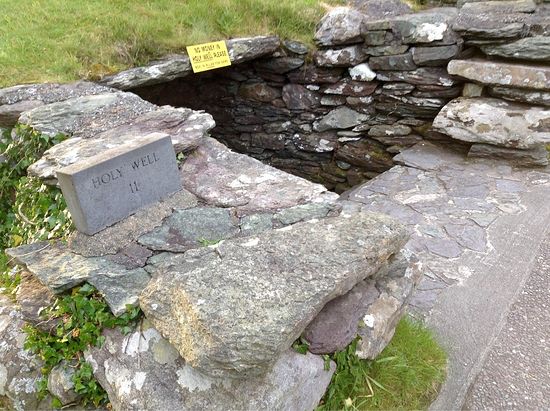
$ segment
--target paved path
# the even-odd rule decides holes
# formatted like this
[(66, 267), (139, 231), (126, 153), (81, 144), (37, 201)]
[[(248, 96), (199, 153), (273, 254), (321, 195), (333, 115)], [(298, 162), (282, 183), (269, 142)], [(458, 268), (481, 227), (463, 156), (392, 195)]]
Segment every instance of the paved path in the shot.
[(550, 231), (539, 249), (535, 266), (517, 299), (512, 305), (503, 328), (487, 356), (484, 364), (467, 397), (465, 408), (471, 410), (505, 409), (528, 410), (550, 410)]
[(480, 371), (496, 337), (501, 333), (511, 306), (516, 299), (533, 270), (537, 252), (546, 234), (550, 220), (550, 169), (516, 170), (504, 163), (485, 160), (469, 160), (460, 155), (427, 143), (421, 143), (395, 157), (401, 164), (348, 193), (349, 207), (359, 207), (392, 215), (410, 227), (413, 235), (407, 246), (419, 256), (424, 265), (425, 276), (411, 304), (413, 313), (425, 319), (449, 354), (450, 359), (448, 377), (437, 400), (431, 405), (433, 410), (462, 410), (468, 390)]

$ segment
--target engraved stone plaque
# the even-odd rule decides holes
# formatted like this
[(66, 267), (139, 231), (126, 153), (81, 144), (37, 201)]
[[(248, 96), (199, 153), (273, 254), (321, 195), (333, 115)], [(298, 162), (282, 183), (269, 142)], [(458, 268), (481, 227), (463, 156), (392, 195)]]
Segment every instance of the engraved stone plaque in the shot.
[(181, 189), (181, 182), (174, 151), (170, 136), (160, 133), (154, 133), (133, 139), (130, 143), (109, 150), (80, 162), (65, 167), (57, 171), (57, 177), (70, 212), (77, 229), (85, 234), (92, 235), (106, 227), (119, 221), (144, 206), (159, 200)]

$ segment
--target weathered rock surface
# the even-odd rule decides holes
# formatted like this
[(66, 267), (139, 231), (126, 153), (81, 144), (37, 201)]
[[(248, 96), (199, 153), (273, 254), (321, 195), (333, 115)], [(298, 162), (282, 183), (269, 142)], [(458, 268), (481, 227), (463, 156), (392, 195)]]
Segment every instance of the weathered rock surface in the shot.
[[(28, 168), (29, 174), (52, 182), (56, 180), (56, 171), (61, 168), (89, 158), (102, 152), (106, 149), (117, 147), (126, 143), (134, 138), (154, 132), (159, 132), (169, 134), (176, 152), (187, 152), (196, 148), (202, 140), (215, 125), (212, 115), (200, 111), (196, 111), (184, 108), (175, 108), (168, 106), (163, 106), (153, 111), (149, 111), (133, 119), (130, 124), (123, 124), (88, 138), (82, 137), (74, 137), (66, 140), (52, 147), (43, 154), (42, 158)], [(55, 127), (60, 127), (56, 123)]]
[(502, 98), (508, 100), (528, 103), (538, 105), (550, 106), (550, 92), (534, 91), (527, 89), (519, 89), (494, 86), (496, 87), (489, 87), (489, 94), (494, 97)]
[(332, 353), (344, 349), (360, 333), (366, 339), (358, 344), (363, 358), (375, 358), (391, 339), (397, 322), (401, 316), (412, 293), (421, 276), (418, 262), (410, 260), (414, 257), (400, 253), (390, 259), (389, 267), (384, 267), (373, 277), (359, 283), (346, 294), (330, 301), (304, 331), (304, 337), (309, 344), (309, 351), (316, 354), (323, 354)]
[(60, 133), (74, 137), (89, 138), (102, 132), (123, 124), (131, 122), (134, 118), (147, 112), (155, 110), (156, 106), (143, 100), (134, 94), (129, 93), (113, 92), (73, 98), (39, 107), (23, 113), (20, 117), (19, 122), (32, 127), (43, 134), (55, 135)]
[(161, 83), (167, 81), (186, 76), (192, 72), (191, 64), (188, 55), (171, 55), (164, 59), (152, 62), (148, 65), (143, 67), (131, 68), (113, 75), (107, 76), (100, 80), (101, 84), (121, 90), (126, 90), (137, 87)]
[(550, 62), (550, 37), (537, 36), (539, 37), (529, 37), (517, 40), (511, 43), (491, 45), (481, 46), (481, 50), (488, 55), (514, 59), (538, 61), (543, 62)]
[(20, 115), (24, 112), (43, 105), (78, 97), (106, 93), (113, 91), (112, 89), (89, 82), (82, 81), (68, 84), (41, 84), (21, 85), (0, 89), (0, 127), (11, 127), (16, 123)]
[(451, 45), (447, 46), (423, 47), (415, 47), (411, 50), (414, 63), (419, 66), (441, 66), (458, 55), (460, 48), (456, 45)]
[(550, 91), (550, 68), (546, 66), (539, 66), (500, 62), (493, 62), (482, 60), (452, 60), (448, 65), (447, 69), (450, 74), (460, 76), (483, 84), (499, 86), (513, 87), (534, 89), (544, 91)]
[(456, 139), (469, 142), (489, 144), (512, 148), (528, 149), (538, 145), (550, 142), (550, 110), (539, 107), (529, 107), (492, 98), (458, 98), (447, 104), (435, 118), (433, 124), (434, 128)]
[(252, 238), (227, 240), (216, 247), (189, 251), (183, 254), (155, 256), (146, 268), (154, 278), (141, 295), (140, 304), (148, 319), (177, 349), (190, 365), (210, 375), (237, 378), (245, 378), (262, 374), (272, 366), (273, 360), (290, 347), (306, 326), (328, 301), (347, 292), (358, 282), (375, 273), (388, 257), (399, 250), (407, 238), (407, 233), (386, 216), (360, 213), (349, 217), (340, 217), (296, 224), (280, 230), (271, 231)]
[(309, 90), (302, 86), (298, 84), (288, 84), (283, 87), (282, 92), (282, 98), (287, 108), (291, 110), (306, 110), (319, 105), (320, 103), (320, 98), (318, 94), (314, 92)]
[(491, 1), (469, 2), (465, 3), (462, 7), (462, 11), (478, 14), (485, 14), (483, 13), (494, 14), (519, 13), (533, 13), (536, 9), (536, 3), (532, 0), (502, 0), (500, 1)]
[(358, 10), (367, 16), (367, 20), (377, 20), (410, 13), (412, 10), (408, 4), (400, 0), (353, 0), (351, 4), (353, 8)]
[(57, 324), (57, 320), (46, 320), (41, 314), (44, 309), (52, 305), (56, 296), (34, 276), (27, 272), (21, 272), (21, 282), (17, 290), (16, 296), (16, 300), (20, 307), (20, 313), (23, 320), (46, 332), (50, 332)]
[(206, 138), (203, 144), (189, 156), (181, 168), (183, 186), (192, 193), (205, 200), (210, 204), (222, 207), (236, 207), (241, 210), (254, 211), (276, 210), (310, 202), (334, 199), (335, 195), (327, 193), (326, 188), (280, 171), (249, 157), (235, 153), (213, 139)]
[(375, 74), (365, 62), (356, 66), (352, 67), (348, 69), (351, 79), (357, 81), (373, 81), (376, 77), (376, 72)]
[(366, 115), (353, 110), (347, 107), (338, 107), (330, 112), (320, 120), (316, 127), (316, 131), (320, 131), (320, 132), (332, 129), (347, 129), (358, 125), (370, 118)]
[(230, 209), (224, 208), (197, 207), (185, 210), (178, 210), (165, 220), (161, 226), (140, 237), (138, 242), (150, 249), (177, 252), (181, 252), (192, 248), (196, 248), (200, 246), (201, 242), (215, 242), (236, 236), (239, 232), (239, 219), (232, 213)]
[(397, 71), (402, 70), (404, 71), (415, 70), (417, 67), (414, 61), (411, 53), (407, 53), (405, 54), (395, 55), (389, 56), (371, 57), (369, 60), (369, 66), (376, 70), (393, 70)]
[(143, 324), (126, 337), (116, 330), (104, 330), (106, 341), (102, 348), (92, 348), (86, 354), (86, 358), (93, 366), (95, 376), (106, 390), (114, 409), (181, 410), (306, 410), (314, 409), (323, 395), (335, 369), (335, 365), (331, 362), (329, 371), (324, 370), (324, 360), (312, 354), (303, 355), (290, 351), (284, 352), (265, 375), (250, 380), (214, 379), (199, 372), (186, 363), (173, 346), (167, 341), (150, 325), (149, 321), (144, 320)]
[(81, 396), (75, 392), (73, 379), (75, 372), (75, 367), (65, 361), (63, 361), (52, 369), (48, 378), (47, 383), (48, 390), (51, 394), (59, 399), (63, 405), (67, 405), (73, 403), (78, 400)]
[(361, 30), (361, 25), (365, 17), (362, 13), (347, 7), (339, 7), (331, 10), (322, 18), (318, 25), (314, 38), (318, 45), (323, 46), (329, 46), (362, 43)]
[(508, 160), (513, 164), (527, 167), (538, 166), (545, 166), (549, 164), (549, 152), (543, 144), (530, 149), (522, 150), (499, 147), (487, 144), (473, 144), (468, 153), (468, 157), (474, 157), (494, 159), (501, 159)]
[(527, 15), (522, 13), (508, 13), (495, 15), (490, 13), (474, 13), (461, 10), (452, 27), (454, 31), (460, 34), (468, 43), (474, 41), (483, 41), (508, 40), (518, 38), (528, 33), (528, 27), (526, 23), (528, 19)]
[(357, 355), (364, 359), (375, 359), (390, 342), (394, 334), (397, 324), (406, 311), (411, 298), (422, 277), (422, 265), (410, 251), (405, 250), (398, 254), (378, 273), (376, 283), (374, 284), (380, 295), (373, 303), (369, 305), (366, 311), (362, 311), (362, 316), (357, 331), (361, 338), (357, 345)]
[(452, 44), (456, 42), (457, 38), (451, 28), (453, 22), (457, 15), (456, 8), (440, 8), (422, 11), (416, 13), (399, 16), (389, 19), (392, 31), (396, 33), (404, 44), (417, 44), (439, 42), (436, 44)]
[(138, 296), (149, 280), (149, 274), (141, 268), (127, 269), (105, 257), (93, 257), (87, 258), (71, 253), (67, 246), (59, 242), (53, 243), (39, 242), (12, 249), (7, 249), (6, 253), (18, 263), (24, 266), (54, 293), (60, 293), (68, 290), (86, 281), (95, 286), (98, 291), (103, 294), (112, 312), (116, 315), (124, 313), (128, 304), (137, 305)]
[[(167, 82), (177, 78), (184, 77), (192, 73), (192, 68), (188, 55), (170, 55), (161, 60), (152, 62), (148, 65), (143, 67), (132, 68), (102, 79), (100, 83), (107, 86), (122, 90), (127, 90), (139, 87)], [(230, 59), (233, 64), (236, 64), (251, 60), (273, 53), (280, 45), (280, 41), (278, 37), (274, 36), (260, 36), (252, 38), (240, 38), (226, 41)]]
[[(119, 258), (124, 256), (129, 257), (127, 251), (139, 237), (151, 231), (162, 224), (163, 220), (172, 214), (174, 210), (183, 210), (197, 206), (198, 201), (196, 197), (184, 189), (156, 203), (139, 210), (134, 214), (92, 236), (77, 232), (73, 233), (69, 239), (69, 249), (76, 254), (86, 257), (90, 257), (110, 255), (108, 258), (114, 258), (116, 263)], [(139, 267), (145, 264), (138, 264)]]
[(449, 76), (446, 70), (442, 68), (431, 67), (427, 68), (420, 68), (410, 71), (377, 71), (377, 79), (381, 81), (388, 82), (403, 81), (415, 85), (436, 85), (449, 87), (457, 84), (457, 80)]
[(37, 357), (24, 350), (24, 343), (26, 336), (23, 332), (24, 321), (17, 307), (6, 295), (0, 294), (0, 404), (6, 404), (9, 410), (10, 406), (18, 410), (25, 410), (48, 409), (49, 397), (38, 401), (37, 384), (41, 377), (41, 371), (42, 363)]
[(365, 61), (368, 57), (363, 47), (359, 45), (355, 45), (339, 49), (318, 50), (313, 57), (316, 65), (322, 67), (347, 67), (354, 66)]

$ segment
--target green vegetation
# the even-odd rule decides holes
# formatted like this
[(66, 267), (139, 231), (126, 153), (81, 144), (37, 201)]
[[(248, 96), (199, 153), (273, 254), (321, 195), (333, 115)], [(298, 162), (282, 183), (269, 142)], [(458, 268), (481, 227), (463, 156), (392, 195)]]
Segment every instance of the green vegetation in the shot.
[[(171, 52), (181, 52), (189, 45), (232, 37), (274, 34), (287, 38), (310, 42), (316, 25), (325, 11), (319, 0), (191, 0), (183, 1), (161, 0), (136, 1), (130, 0), (40, 0), (32, 1), (4, 0), (0, 3), (0, 36), (2, 40), (0, 50), (0, 87), (17, 84), (50, 81), (64, 82), (84, 78), (96, 79), (102, 75), (119, 71), (128, 67), (142, 65), (148, 61)], [(343, 4), (344, 0), (324, 0), (331, 6)]]
[(446, 354), (435, 341), (429, 330), (422, 325), (408, 318), (404, 318), (399, 323), (395, 335), (390, 343), (377, 359), (371, 361), (359, 359), (355, 354), (357, 341), (352, 342), (348, 348), (331, 356), (338, 366), (325, 397), (316, 411), (348, 410), (425, 410), (435, 398), (446, 374)]
[[(140, 308), (129, 306), (127, 312), (117, 318), (111, 313), (106, 303), (96, 290), (89, 283), (82, 286), (73, 289), (71, 293), (57, 299), (54, 305), (43, 312), (45, 320), (57, 320), (55, 330), (45, 332), (29, 325), (23, 329), (27, 334), (25, 348), (38, 355), (44, 363), (42, 370), (43, 377), (39, 384), (39, 393), (43, 398), (47, 393), (47, 382), (48, 376), (53, 368), (63, 361), (74, 364), (75, 372), (73, 379), (75, 391), (82, 396), (82, 405), (92, 404), (97, 407), (108, 403), (108, 398), (106, 393), (93, 376), (91, 367), (84, 359), (83, 353), (90, 345), (99, 347), (104, 343), (104, 338), (101, 334), (104, 328), (120, 327), (125, 334), (129, 332), (141, 316)], [(61, 403), (55, 397), (51, 405), (56, 408), (60, 408)]]

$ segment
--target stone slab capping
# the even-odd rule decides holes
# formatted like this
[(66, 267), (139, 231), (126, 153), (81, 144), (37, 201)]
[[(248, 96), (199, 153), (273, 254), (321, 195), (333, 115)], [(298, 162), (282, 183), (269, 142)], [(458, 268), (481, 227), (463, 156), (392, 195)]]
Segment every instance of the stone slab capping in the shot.
[[(441, 292), (472, 274), (457, 262), (493, 250), (486, 230), (501, 216), (518, 216), (525, 210), (520, 196), (548, 183), (547, 174), (528, 168), (547, 166), (550, 137), (550, 29), (547, 5), (525, 0), (479, 2), (460, 0), (456, 7), (441, 7), (416, 12), (399, 0), (355, 0), (327, 12), (312, 34), (316, 50), (294, 40), (268, 36), (227, 40), (232, 67), (193, 75), (187, 55), (174, 55), (93, 82), (23, 85), (0, 90), (0, 127), (10, 129), (20, 123), (47, 135), (62, 134), (68, 137), (28, 168), (28, 175), (62, 186), (78, 229), (67, 242), (33, 243), (5, 251), (25, 272), (16, 302), (0, 297), (0, 396), (7, 396), (17, 409), (43, 409), (32, 382), (40, 378), (41, 361), (22, 348), (22, 322), (37, 323), (40, 311), (57, 295), (87, 281), (99, 290), (115, 315), (122, 314), (127, 304), (140, 305), (147, 318), (126, 337), (115, 330), (105, 330), (105, 344), (84, 353), (115, 409), (315, 409), (330, 381), (336, 365), (326, 368), (320, 355), (340, 350), (359, 335), (358, 356), (374, 359), (390, 341), (397, 323), (410, 304), (420, 316), (427, 316)], [(305, 356), (291, 351), (292, 342), (300, 336), (311, 345)], [(113, 208), (97, 203), (99, 190)], [(52, 381), (61, 381), (64, 365)], [(75, 398), (68, 393), (57, 392), (60, 398)], [(81, 178), (88, 184), (83, 197)], [(176, 153), (184, 153), (177, 167)]]

